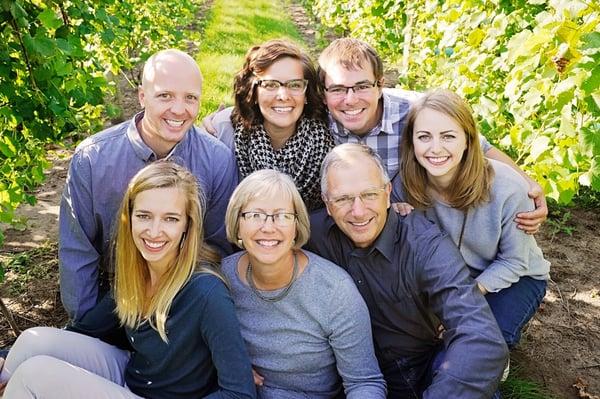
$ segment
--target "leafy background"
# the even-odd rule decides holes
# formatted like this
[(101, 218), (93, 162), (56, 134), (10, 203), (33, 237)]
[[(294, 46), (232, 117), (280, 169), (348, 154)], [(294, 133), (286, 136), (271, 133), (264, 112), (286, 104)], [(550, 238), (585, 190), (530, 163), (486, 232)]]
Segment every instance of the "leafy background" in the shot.
[(399, 85), (416, 91), (436, 87), (448, 87), (468, 99), (479, 119), (481, 130), (491, 141), (506, 151), (535, 179), (542, 185), (548, 196), (561, 204), (569, 204), (582, 186), (589, 187), (596, 192), (600, 190), (600, 6), (595, 1), (559, 0), (533, 0), (459, 1), (415, 0), (408, 2), (377, 0), (304, 0), (322, 23), (342, 34), (360, 38), (375, 46), (388, 66), (396, 68), (400, 76)]

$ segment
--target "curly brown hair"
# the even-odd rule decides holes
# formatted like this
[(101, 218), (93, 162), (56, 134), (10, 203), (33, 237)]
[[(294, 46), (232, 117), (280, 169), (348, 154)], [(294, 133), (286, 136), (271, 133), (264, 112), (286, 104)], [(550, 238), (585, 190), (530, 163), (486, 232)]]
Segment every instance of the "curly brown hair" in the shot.
[(306, 93), (306, 104), (303, 111), (304, 117), (326, 121), (326, 114), (323, 99), (323, 94), (317, 80), (317, 74), (313, 63), (309, 56), (296, 45), (284, 40), (277, 39), (268, 41), (260, 45), (252, 47), (245, 56), (245, 60), (242, 68), (234, 77), (234, 89), (235, 105), (232, 114), (232, 120), (234, 124), (241, 123), (247, 129), (263, 123), (264, 119), (257, 103), (256, 87), (255, 83), (259, 76), (265, 72), (272, 64), (284, 57), (289, 57), (301, 61), (304, 77), (308, 82)]

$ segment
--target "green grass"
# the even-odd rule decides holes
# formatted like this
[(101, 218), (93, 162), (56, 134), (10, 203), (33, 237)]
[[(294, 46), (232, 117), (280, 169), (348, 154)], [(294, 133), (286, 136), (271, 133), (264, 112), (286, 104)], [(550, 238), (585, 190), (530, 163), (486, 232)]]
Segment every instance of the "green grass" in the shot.
[(306, 49), (304, 41), (289, 15), (285, 1), (251, 0), (215, 0), (213, 6), (206, 16), (207, 20), (204, 31), (200, 38), (199, 52), (196, 56), (204, 77), (201, 112), (200, 117), (212, 112), (222, 103), (232, 106), (233, 100), (232, 94), (233, 76), (241, 68), (244, 57), (249, 48), (270, 39), (279, 38), (291, 40)]
[(532, 381), (519, 377), (519, 372), (517, 369), (515, 374), (512, 369), (507, 380), (500, 385), (500, 389), (502, 394), (502, 399), (554, 399), (554, 397), (548, 393), (538, 384)]

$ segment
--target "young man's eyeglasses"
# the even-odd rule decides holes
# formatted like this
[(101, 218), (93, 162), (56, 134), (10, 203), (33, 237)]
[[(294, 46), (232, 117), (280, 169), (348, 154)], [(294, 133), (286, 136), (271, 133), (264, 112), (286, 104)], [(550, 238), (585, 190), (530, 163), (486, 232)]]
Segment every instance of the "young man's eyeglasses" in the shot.
[(328, 200), (326, 201), (331, 204), (337, 208), (347, 208), (351, 207), (357, 197), (365, 204), (374, 202), (380, 199), (384, 193), (386, 188), (387, 184), (380, 188), (375, 188), (364, 191), (356, 195), (343, 195), (326, 199)]
[(364, 81), (358, 83), (353, 86), (336, 85), (332, 85), (328, 87), (324, 88), (328, 95), (335, 97), (343, 97), (347, 95), (350, 89), (357, 95), (369, 93), (371, 89), (380, 85), (380, 81), (369, 82), (371, 81)]
[(291, 93), (296, 95), (303, 94), (306, 90), (308, 83), (308, 79), (294, 79), (283, 82), (276, 80), (272, 79), (256, 80), (255, 84), (264, 89), (268, 92), (277, 92), (281, 86), (283, 86), (288, 89)]
[(247, 222), (251, 223), (258, 226), (261, 226), (267, 222), (268, 218), (271, 218), (274, 224), (279, 227), (288, 227), (293, 224), (295, 220), (297, 215), (295, 213), (283, 212), (276, 213), (272, 214), (268, 214), (264, 212), (254, 211), (249, 211), (240, 213), (240, 217)]

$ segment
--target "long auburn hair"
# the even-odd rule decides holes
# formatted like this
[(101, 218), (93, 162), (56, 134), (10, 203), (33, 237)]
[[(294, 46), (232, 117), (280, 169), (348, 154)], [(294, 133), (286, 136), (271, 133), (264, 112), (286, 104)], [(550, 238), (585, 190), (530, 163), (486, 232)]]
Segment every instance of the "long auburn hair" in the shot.
[(494, 174), (492, 167), (483, 155), (475, 120), (468, 104), (459, 96), (455, 93), (445, 89), (435, 89), (427, 93), (411, 106), (405, 131), (401, 140), (400, 150), (401, 162), (400, 169), (405, 193), (410, 204), (419, 208), (431, 207), (432, 201), (427, 189), (430, 184), (426, 169), (416, 159), (413, 141), (414, 129), (414, 123), (419, 113), (424, 109), (431, 109), (453, 118), (464, 131), (466, 136), (466, 149), (450, 184), (444, 194), (448, 203), (452, 207), (465, 211), (469, 208), (489, 200), (490, 190)]
[(303, 112), (304, 117), (326, 121), (326, 115), (322, 91), (318, 83), (316, 70), (310, 57), (296, 45), (285, 40), (275, 39), (253, 47), (246, 54), (244, 63), (240, 71), (235, 75), (233, 88), (234, 92), (235, 104), (231, 119), (235, 123), (242, 123), (245, 130), (263, 123), (264, 118), (257, 103), (257, 91), (256, 82), (263, 73), (273, 64), (283, 58), (289, 57), (299, 61), (302, 65), (304, 79), (308, 79), (308, 85), (305, 93), (306, 101)]
[[(165, 325), (173, 299), (194, 274), (199, 272), (212, 274), (222, 279), (218, 271), (219, 255), (204, 243), (203, 224), (203, 208), (204, 200), (200, 198), (200, 192), (196, 178), (184, 167), (168, 161), (158, 161), (141, 169), (130, 181), (118, 213), (117, 226), (114, 240), (115, 282), (114, 290), (117, 314), (122, 325), (135, 329), (146, 320), (157, 330), (163, 341), (168, 342)], [(157, 289), (151, 297), (147, 295), (147, 285), (150, 275), (146, 261), (137, 248), (133, 240), (131, 219), (136, 197), (142, 192), (153, 189), (175, 187), (185, 196), (186, 206), (187, 227), (181, 241), (179, 251), (173, 263), (159, 280)]]

